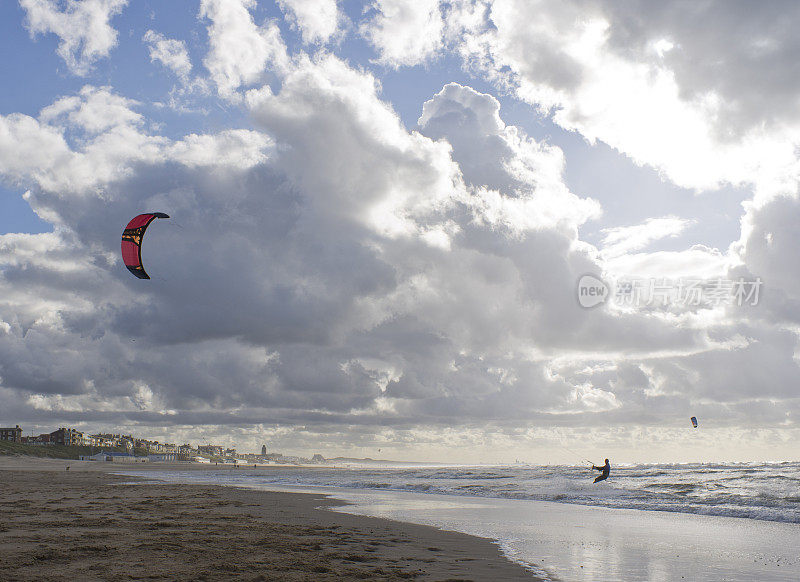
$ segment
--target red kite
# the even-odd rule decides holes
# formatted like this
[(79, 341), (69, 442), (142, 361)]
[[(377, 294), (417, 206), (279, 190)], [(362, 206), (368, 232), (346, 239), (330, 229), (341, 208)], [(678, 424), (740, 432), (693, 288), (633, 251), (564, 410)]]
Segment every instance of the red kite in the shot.
[(138, 215), (129, 222), (122, 235), (121, 246), (122, 257), (126, 266), (132, 274), (141, 279), (150, 279), (149, 275), (146, 273), (142, 264), (141, 251), (141, 245), (146, 230), (149, 224), (156, 218), (170, 218), (167, 214), (157, 212)]

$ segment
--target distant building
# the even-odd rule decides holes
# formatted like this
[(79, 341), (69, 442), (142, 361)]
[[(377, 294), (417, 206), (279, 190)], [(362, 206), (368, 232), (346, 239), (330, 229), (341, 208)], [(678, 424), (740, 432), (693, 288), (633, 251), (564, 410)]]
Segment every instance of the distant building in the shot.
[(196, 449), (193, 448), (191, 444), (185, 444), (178, 447), (178, 453), (182, 455), (187, 455), (187, 457), (195, 453)]
[(51, 434), (41, 434), (37, 436), (23, 437), (21, 438), (21, 442), (26, 444), (39, 445), (48, 445), (53, 444)]
[(199, 452), (208, 455), (220, 457), (223, 455), (223, 447), (214, 445), (202, 445), (198, 447)]
[(105, 434), (98, 434), (94, 435), (88, 435), (85, 439), (89, 446), (97, 447), (112, 448), (120, 446), (120, 440), (117, 435)]
[(13, 428), (0, 428), (0, 440), (10, 441), (15, 442), (22, 442), (22, 429), (17, 425)]
[(178, 452), (178, 448), (176, 444), (168, 443), (161, 443), (157, 441), (151, 441), (144, 439), (137, 439), (133, 439), (133, 444), (135, 448), (145, 449), (150, 454), (176, 453)]
[(56, 431), (50, 433), (50, 440), (53, 444), (69, 446), (80, 446), (84, 443), (83, 433), (74, 429), (66, 428), (61, 428)]
[(262, 456), (266, 456), (267, 452), (267, 449), (265, 444), (263, 444), (261, 450), (261, 454)]
[(327, 460), (320, 454), (314, 454), (311, 460), (312, 462), (319, 463), (323, 463)]

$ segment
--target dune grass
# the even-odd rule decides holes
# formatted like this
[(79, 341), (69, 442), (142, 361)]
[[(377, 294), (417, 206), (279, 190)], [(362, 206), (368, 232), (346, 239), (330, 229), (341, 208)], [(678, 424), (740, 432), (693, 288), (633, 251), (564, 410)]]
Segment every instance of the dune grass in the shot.
[(104, 448), (84, 446), (42, 445), (33, 445), (0, 440), (0, 455), (24, 456), (69, 459), (78, 459), (80, 455), (91, 455), (100, 452), (127, 452), (122, 448)]

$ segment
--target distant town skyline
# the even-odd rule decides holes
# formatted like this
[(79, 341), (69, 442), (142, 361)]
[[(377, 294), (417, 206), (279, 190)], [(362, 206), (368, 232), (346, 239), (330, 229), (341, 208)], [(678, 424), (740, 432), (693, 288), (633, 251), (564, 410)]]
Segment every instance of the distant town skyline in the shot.
[[(82, 449), (89, 448), (89, 452), (75, 457), (80, 460), (115, 460), (128, 461), (125, 457), (141, 457), (142, 461), (165, 462), (223, 462), (261, 464), (276, 463), (325, 463), (325, 458), (317, 452), (306, 456), (285, 455), (276, 451), (268, 452), (266, 445), (262, 445), (261, 454), (249, 452), (239, 451), (235, 448), (209, 443), (191, 445), (188, 441), (182, 444), (161, 442), (138, 435), (97, 432), (93, 434), (83, 432), (71, 427), (61, 427), (55, 430), (38, 434), (23, 435), (23, 429), (18, 424), (13, 427), (0, 427), (0, 440), (35, 448), (12, 449), (1, 454), (29, 454), (34, 451), (40, 456), (47, 456), (48, 448), (57, 445)], [(63, 456), (64, 451), (58, 449), (56, 458), (69, 458)], [(94, 455), (94, 449), (100, 451)], [(116, 453), (113, 449), (122, 450)]]
[[(0, 424), (142, 434), (177, 444), (191, 438), (256, 452), (266, 443), (289, 454), (388, 458), (423, 461), (568, 463), (609, 457), (615, 462), (797, 460), (800, 370), (800, 262), (798, 258), (800, 123), (795, 30), (784, 25), (800, 13), (797, 3), (624, 4), (607, 0), (534, 3), (512, 0), (338, 2), (334, 0), (198, 0), (193, 2), (20, 0), (0, 4), (0, 270)], [(122, 264), (121, 231), (135, 215), (156, 212), (170, 216), (150, 224), (140, 251), (151, 280), (135, 278)]]

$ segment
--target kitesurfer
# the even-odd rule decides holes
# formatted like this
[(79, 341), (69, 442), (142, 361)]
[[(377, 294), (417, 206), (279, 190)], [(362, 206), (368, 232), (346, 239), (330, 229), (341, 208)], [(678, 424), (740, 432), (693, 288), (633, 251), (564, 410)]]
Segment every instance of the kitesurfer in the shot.
[(608, 459), (606, 457), (604, 466), (598, 466), (592, 465), (592, 469), (596, 470), (601, 471), (601, 475), (595, 478), (594, 483), (607, 479), (609, 476), (611, 467)]

